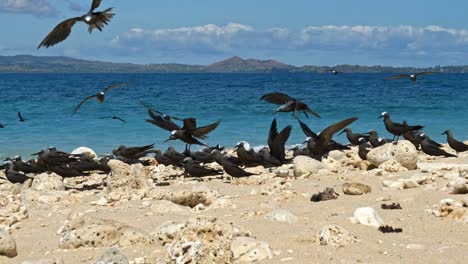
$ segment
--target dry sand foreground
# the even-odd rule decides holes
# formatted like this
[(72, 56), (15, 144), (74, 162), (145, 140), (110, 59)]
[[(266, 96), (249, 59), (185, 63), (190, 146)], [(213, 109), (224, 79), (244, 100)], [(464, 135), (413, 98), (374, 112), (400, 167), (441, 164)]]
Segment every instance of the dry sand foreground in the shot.
[[(202, 182), (173, 176), (180, 175), (181, 171), (159, 166), (144, 168), (140, 165), (129, 166), (118, 161), (111, 161), (112, 175), (94, 175), (90, 177), (63, 180), (57, 176), (40, 175), (32, 182), (16, 186), (0, 179), (0, 250), (0, 254), (14, 255), (14, 249), (9, 249), (8, 239), (15, 240), (17, 256), (12, 257), (0, 256), (0, 263), (113, 263), (101, 258), (105, 252), (117, 251), (113, 257), (121, 263), (230, 263), (245, 260), (257, 260), (261, 263), (468, 263), (468, 154), (461, 154), (459, 158), (431, 158), (418, 152), (407, 142), (402, 142), (397, 146), (387, 144), (367, 156), (375, 163), (381, 163), (384, 159), (389, 160), (373, 170), (367, 170), (370, 163), (361, 161), (354, 150), (343, 153), (333, 152), (321, 162), (302, 157), (295, 159), (293, 164), (274, 169), (252, 168), (246, 170), (263, 173), (246, 179), (206, 179)], [(386, 225), (402, 228), (402, 233), (380, 233), (376, 227), (350, 222), (354, 212), (359, 207), (373, 207)], [(357, 181), (371, 187), (371, 192), (360, 195), (343, 194), (342, 184)], [(318, 202), (310, 202), (311, 195), (323, 190), (331, 186), (339, 195), (338, 199)], [(320, 239), (317, 235), (326, 225), (337, 225), (343, 233)], [(402, 210), (382, 210), (381, 203), (400, 203)], [(418, 169), (408, 171), (405, 167), (415, 166), (417, 161)]]

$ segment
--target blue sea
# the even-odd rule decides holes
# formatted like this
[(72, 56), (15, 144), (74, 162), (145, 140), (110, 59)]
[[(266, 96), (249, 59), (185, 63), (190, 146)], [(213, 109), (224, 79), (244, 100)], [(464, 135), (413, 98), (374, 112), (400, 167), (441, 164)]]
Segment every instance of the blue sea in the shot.
[[(322, 118), (299, 116), (314, 131), (319, 132), (327, 126), (343, 119), (356, 116), (360, 119), (350, 126), (358, 133), (376, 129), (382, 136), (391, 137), (385, 130), (382, 120), (376, 118), (384, 111), (389, 112), (394, 121), (424, 125), (426, 134), (437, 140), (445, 142), (445, 138), (439, 134), (450, 128), (458, 139), (468, 140), (468, 74), (437, 74), (422, 76), (415, 85), (408, 80), (385, 81), (390, 74), (305, 74), (274, 73), (270, 74), (0, 74), (0, 123), (8, 125), (0, 131), (0, 158), (13, 155), (21, 155), (28, 159), (31, 153), (52, 145), (69, 152), (80, 145), (90, 147), (100, 154), (109, 153), (120, 144), (134, 146), (155, 143), (156, 148), (165, 150), (169, 145), (181, 150), (185, 147), (181, 142), (162, 143), (171, 133), (145, 122), (147, 115), (146, 110), (138, 101), (144, 101), (160, 111), (179, 117), (196, 117), (199, 125), (206, 125), (221, 119), (222, 123), (204, 142), (209, 145), (219, 144), (232, 147), (239, 141), (244, 140), (255, 146), (266, 145), (268, 132), (276, 106), (259, 100), (263, 94), (275, 91), (286, 93), (309, 104)], [(73, 109), (86, 96), (95, 94), (111, 83), (130, 82), (127, 86), (110, 91), (106, 96), (106, 101), (101, 104), (94, 100), (84, 104), (78, 114), (72, 115)], [(293, 124), (293, 131), (287, 145), (303, 143), (305, 137), (291, 113), (277, 113), (279, 128)], [(98, 118), (116, 115), (128, 121), (124, 124), (116, 120)], [(21, 111), (26, 122), (18, 122), (17, 111)], [(338, 141), (346, 142), (344, 135), (337, 137)]]

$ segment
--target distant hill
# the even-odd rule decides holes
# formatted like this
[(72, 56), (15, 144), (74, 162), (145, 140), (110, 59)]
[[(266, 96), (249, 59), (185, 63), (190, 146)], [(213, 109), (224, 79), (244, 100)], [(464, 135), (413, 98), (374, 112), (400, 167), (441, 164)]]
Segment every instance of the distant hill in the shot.
[(338, 65), (333, 67), (308, 65), (299, 67), (272, 60), (243, 59), (237, 56), (205, 66), (201, 65), (191, 65), (171, 63), (167, 64), (146, 64), (118, 63), (84, 60), (67, 57), (42, 57), (27, 55), (19, 55), (15, 56), (0, 56), (0, 73), (260, 73), (283, 72), (301, 72), (322, 73), (331, 68), (347, 73), (385, 73), (408, 72), (428, 71), (458, 73), (463, 73), (468, 72), (468, 66), (439, 66), (427, 68), (398, 67), (380, 66)]

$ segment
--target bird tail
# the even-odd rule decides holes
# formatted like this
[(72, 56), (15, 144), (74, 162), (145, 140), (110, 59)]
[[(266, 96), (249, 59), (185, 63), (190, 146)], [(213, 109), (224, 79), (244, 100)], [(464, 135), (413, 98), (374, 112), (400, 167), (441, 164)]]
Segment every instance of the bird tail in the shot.
[(114, 16), (116, 14), (112, 13), (109, 12), (111, 12), (113, 8), (109, 8), (101, 12), (96, 13), (97, 19), (96, 18), (96, 23), (89, 25), (88, 30), (89, 34), (90, 33), (96, 28), (101, 31), (104, 27), (105, 25), (109, 25), (108, 24)]

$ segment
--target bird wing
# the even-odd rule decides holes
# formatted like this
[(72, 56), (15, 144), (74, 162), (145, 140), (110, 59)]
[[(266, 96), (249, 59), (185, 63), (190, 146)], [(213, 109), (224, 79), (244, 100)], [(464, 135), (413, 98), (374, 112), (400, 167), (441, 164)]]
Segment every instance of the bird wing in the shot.
[(91, 12), (95, 10), (95, 9), (99, 7), (102, 1), (103, 0), (93, 0), (92, 5), (90, 10)]
[(20, 121), (23, 120), (24, 120), (22, 116), (21, 112), (18, 112), (18, 117)]
[(425, 71), (424, 72), (420, 72), (414, 75), (417, 76), (430, 74), (433, 74), (433, 72)]
[(125, 123), (127, 122), (127, 121), (117, 116), (115, 116), (115, 119), (119, 120)]
[(196, 138), (205, 139), (208, 137), (205, 135), (216, 129), (221, 122), (221, 120), (219, 120), (214, 123), (203, 127), (197, 128), (193, 130), (190, 131), (192, 135), (196, 137)]
[(275, 93), (271, 93), (263, 95), (260, 100), (264, 100), (270, 103), (276, 104), (278, 105), (282, 105), (286, 103), (294, 100), (293, 98), (286, 94), (277, 92), (273, 92)]
[(183, 121), (183, 125), (182, 130), (193, 130), (197, 128), (197, 123), (195, 118), (185, 118)]
[(268, 136), (267, 142), (269, 146), (274, 144), (273, 143), (274, 139), (278, 136), (277, 125), (277, 123), (276, 118), (274, 118), (270, 127), (269, 133)]
[(127, 85), (129, 83), (116, 83), (118, 84), (113, 84), (104, 89), (103, 92), (105, 93), (113, 89), (123, 86)]
[(101, 32), (104, 27), (104, 26), (108, 24), (115, 14), (109, 12), (113, 9), (111, 8), (109, 8), (101, 12), (99, 12), (93, 13), (92, 23), (89, 23), (88, 30), (89, 33), (92, 33), (93, 30), (97, 28)]
[(325, 146), (329, 145), (334, 134), (343, 129), (358, 119), (359, 118), (354, 117), (352, 118), (346, 119), (344, 120), (327, 127), (319, 134), (318, 139), (318, 144), (322, 146)]
[(273, 141), (271, 145), (269, 145), (271, 155), (277, 158), (282, 162), (284, 161), (285, 155), (285, 144), (289, 138), (292, 130), (292, 127), (293, 126), (289, 125), (283, 129), (277, 136)]
[(296, 102), (297, 106), (296, 108), (300, 109), (304, 109), (304, 111), (308, 112), (313, 115), (319, 118), (321, 118), (320, 115), (315, 112), (306, 104), (298, 100)]
[[(146, 108), (153, 111), (154, 112), (160, 115), (169, 117), (169, 118), (180, 121), (184, 121), (182, 119), (177, 117), (171, 116), (168, 115), (153, 108), (148, 104), (141, 100), (140, 99), (140, 103)], [(159, 95), (158, 93), (157, 97)]]
[(88, 101), (96, 97), (96, 95), (91, 95), (93, 96), (89, 96), (82, 100), (79, 104), (74, 110), (73, 113), (76, 113), (83, 104)]
[(299, 120), (298, 120), (300, 124), (300, 126), (303, 132), (307, 137), (312, 137), (310, 138), (317, 139), (318, 137), (318, 135), (311, 130), (306, 124)]
[(410, 75), (406, 74), (399, 74), (401, 75), (397, 75), (386, 78), (385, 80), (401, 79), (402, 78), (410, 78)]
[(125, 148), (122, 152), (121, 154), (123, 154), (125, 158), (125, 156), (134, 156), (148, 150), (152, 149), (154, 146), (154, 144), (150, 144), (152, 145), (148, 145), (139, 147), (133, 147)]
[(62, 22), (55, 27), (44, 39), (39, 45), (37, 49), (41, 48), (43, 46), (47, 48), (56, 44), (66, 39), (70, 34), (75, 23), (81, 20), (81, 17), (73, 17), (75, 18), (68, 19)]
[(154, 113), (151, 109), (148, 109), (148, 113), (152, 119), (151, 120), (147, 120), (145, 121), (153, 124), (159, 127), (168, 131), (170, 131), (179, 130), (180, 128), (178, 125), (170, 121), (165, 120), (162, 116), (159, 116)]

